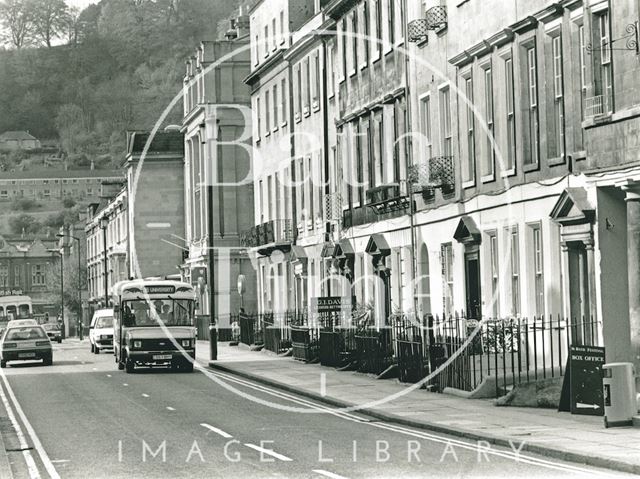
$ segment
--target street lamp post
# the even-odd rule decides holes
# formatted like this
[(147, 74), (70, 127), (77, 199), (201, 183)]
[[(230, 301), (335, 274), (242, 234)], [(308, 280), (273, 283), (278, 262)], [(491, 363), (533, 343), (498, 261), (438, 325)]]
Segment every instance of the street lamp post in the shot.
[(64, 256), (62, 251), (58, 250), (49, 250), (49, 252), (60, 255), (60, 272), (61, 278), (60, 276), (61, 287), (60, 291), (61, 299), (61, 310), (60, 315), (62, 324), (61, 336), (63, 340), (65, 337), (65, 330), (66, 332), (64, 317)]
[(107, 256), (107, 243), (106, 245), (107, 236), (106, 232), (108, 225), (108, 220), (106, 216), (102, 216), (100, 220), (100, 226), (103, 232), (103, 252), (104, 256), (103, 260), (104, 278), (104, 307), (107, 308), (109, 299), (108, 296), (108, 279)]
[(68, 237), (76, 241), (78, 245), (78, 285), (77, 283), (78, 291), (79, 319), (79, 339), (83, 341), (83, 331), (84, 325), (83, 320), (82, 297), (81, 270), (82, 272), (81, 261), (81, 242), (80, 238), (67, 234), (58, 234), (55, 236), (62, 238)]
[(205, 135), (204, 142), (209, 148), (209, 160), (208, 164), (209, 170), (209, 174), (206, 178), (207, 184), (207, 226), (208, 234), (207, 238), (208, 262), (208, 285), (210, 313), (209, 335), (210, 349), (210, 360), (217, 360), (217, 340), (216, 319), (215, 315), (216, 307), (214, 265), (215, 267), (214, 244), (214, 226), (213, 213), (214, 203), (213, 198), (214, 192), (213, 179), (217, 176), (214, 168), (217, 168), (215, 145), (211, 145), (211, 140), (217, 137), (217, 124), (214, 118), (209, 116), (205, 121)]

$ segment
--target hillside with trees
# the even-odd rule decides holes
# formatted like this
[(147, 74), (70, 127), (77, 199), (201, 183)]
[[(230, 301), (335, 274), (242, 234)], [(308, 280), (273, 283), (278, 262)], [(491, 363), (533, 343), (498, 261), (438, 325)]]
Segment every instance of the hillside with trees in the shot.
[[(27, 130), (40, 139), (56, 139), (73, 163), (85, 164), (94, 159), (98, 166), (116, 166), (124, 152), (125, 129), (151, 129), (172, 98), (181, 90), (185, 58), (192, 54), (201, 40), (218, 38), (218, 30), (227, 29), (227, 21), (236, 11), (239, 0), (104, 0), (81, 11), (69, 7), (64, 0), (0, 0), (0, 40), (3, 46), (0, 50), (0, 132), (10, 130)], [(180, 101), (165, 123), (179, 123), (182, 115)]]

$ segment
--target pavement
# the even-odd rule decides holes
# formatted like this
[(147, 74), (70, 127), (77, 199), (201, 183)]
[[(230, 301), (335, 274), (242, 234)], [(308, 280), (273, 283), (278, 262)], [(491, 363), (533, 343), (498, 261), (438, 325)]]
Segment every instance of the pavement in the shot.
[(341, 371), (316, 364), (306, 364), (289, 357), (284, 358), (267, 351), (250, 351), (245, 345), (233, 346), (223, 343), (219, 345), (217, 360), (208, 362), (211, 368), (256, 381), (332, 405), (337, 409), (346, 408), (392, 423), (438, 432), (476, 441), (487, 441), (492, 444), (510, 447), (514, 445), (522, 450), (554, 458), (626, 472), (640, 475), (640, 428), (626, 427), (604, 429), (603, 417), (577, 416), (551, 409), (495, 406), (493, 400), (464, 398), (421, 390), (393, 379), (379, 380), (370, 375), (349, 371)]
[[(435, 433), (358, 413), (332, 412), (325, 403), (208, 368), (208, 344), (198, 343), (198, 366), (192, 375), (158, 368), (137, 370), (133, 375), (117, 370), (112, 354), (90, 354), (88, 341), (66, 340), (60, 345), (54, 344), (54, 365), (46, 367), (36, 362), (11, 364), (0, 372), (0, 395), (6, 399), (0, 406), (0, 426), (10, 471), (0, 471), (1, 478), (136, 478), (289, 477), (293, 478), (478, 477), (540, 478), (557, 477), (632, 477), (628, 474), (549, 459), (508, 446), (481, 444), (443, 433)], [(308, 385), (309, 371), (320, 369), (261, 353), (251, 353), (220, 345), (221, 365), (243, 367), (246, 374), (263, 374), (283, 381), (289, 368), (299, 372), (298, 385)], [(334, 377), (327, 371), (327, 393), (335, 394), (350, 382), (350, 372)], [(364, 377), (371, 395), (382, 384)], [(366, 386), (350, 386), (365, 395)], [(5, 421), (11, 415), (16, 421)]]

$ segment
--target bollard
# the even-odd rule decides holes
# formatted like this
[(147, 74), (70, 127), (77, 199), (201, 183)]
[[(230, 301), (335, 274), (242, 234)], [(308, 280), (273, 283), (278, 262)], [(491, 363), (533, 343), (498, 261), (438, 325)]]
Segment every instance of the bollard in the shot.
[(209, 332), (210, 354), (210, 360), (217, 360), (217, 330), (215, 324), (209, 324)]

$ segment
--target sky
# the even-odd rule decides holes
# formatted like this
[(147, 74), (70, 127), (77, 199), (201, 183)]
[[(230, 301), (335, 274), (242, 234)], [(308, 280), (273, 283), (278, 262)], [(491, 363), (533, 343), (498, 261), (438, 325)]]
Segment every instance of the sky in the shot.
[(88, 6), (90, 4), (94, 4), (99, 2), (99, 0), (67, 0), (67, 4), (77, 7), (81, 10)]

